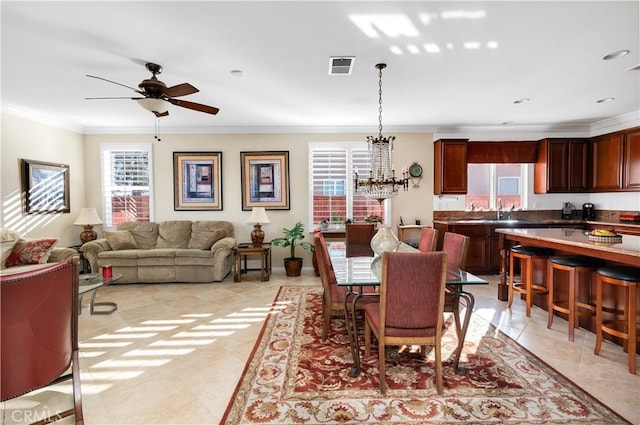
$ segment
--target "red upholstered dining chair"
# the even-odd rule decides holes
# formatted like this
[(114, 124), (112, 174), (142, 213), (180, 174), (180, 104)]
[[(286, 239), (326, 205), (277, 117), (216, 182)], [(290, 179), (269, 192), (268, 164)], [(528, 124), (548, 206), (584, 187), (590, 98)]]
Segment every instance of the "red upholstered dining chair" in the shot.
[(367, 256), (373, 256), (374, 253), (370, 245), (372, 237), (376, 234), (375, 224), (371, 223), (347, 223), (345, 226), (346, 257)]
[(435, 345), (435, 381), (438, 394), (443, 393), (443, 373), (441, 353), (441, 344), (443, 324), (444, 299), (447, 263), (446, 253), (441, 252), (384, 252), (382, 259), (382, 268), (380, 292), (380, 303), (364, 305), (365, 321), (365, 356), (370, 354), (371, 334), (375, 335), (378, 342), (378, 350), (380, 381), (380, 391), (384, 396), (387, 387), (385, 377), (386, 366), (385, 345), (420, 345), (422, 355), (426, 352), (425, 345)]
[(438, 235), (438, 230), (431, 227), (426, 227), (421, 229), (420, 237), (418, 246), (418, 250), (422, 252), (428, 252), (435, 251)]
[[(443, 240), (442, 251), (447, 252), (447, 264), (463, 270), (465, 268), (469, 242), (470, 237), (452, 232), (445, 232)], [(456, 336), (461, 337), (460, 307), (458, 298), (454, 296), (451, 292), (457, 289), (449, 287), (445, 296), (445, 307), (444, 311), (453, 313), (456, 329)]]
[(314, 251), (317, 258), (319, 272), (321, 281), (323, 288), (323, 320), (322, 341), (325, 342), (327, 338), (330, 325), (332, 311), (342, 311), (344, 314), (344, 302), (346, 294), (346, 288), (337, 286), (335, 275), (331, 267), (328, 251), (323, 234), (317, 231), (314, 235)]
[[(321, 232), (314, 233), (314, 249), (317, 259), (319, 272), (323, 289), (323, 319), (322, 342), (326, 341), (331, 322), (332, 312), (339, 311), (344, 317), (345, 311), (345, 299), (347, 292), (347, 288), (338, 286), (334, 272), (331, 266), (328, 250), (324, 237)], [(363, 290), (367, 293), (366, 297), (359, 298), (356, 304), (356, 309), (361, 311), (364, 304), (375, 303), (380, 299), (376, 295), (374, 287), (364, 287)]]
[(55, 412), (48, 420), (55, 421), (75, 414), (75, 424), (84, 424), (81, 399), (78, 340), (78, 306), (79, 258), (76, 254), (71, 260), (52, 264), (35, 270), (21, 272), (0, 277), (1, 320), (0, 324), (1, 332), (1, 376), (0, 393), (2, 402), (47, 386), (71, 380), (73, 388), (73, 407), (63, 412)]

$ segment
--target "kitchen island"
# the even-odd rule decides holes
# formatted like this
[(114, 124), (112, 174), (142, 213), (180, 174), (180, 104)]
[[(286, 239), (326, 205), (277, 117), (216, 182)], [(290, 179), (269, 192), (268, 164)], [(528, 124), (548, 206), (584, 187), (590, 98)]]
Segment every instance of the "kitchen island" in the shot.
[(499, 228), (495, 230), (499, 235), (499, 247), (501, 254), (500, 281), (498, 289), (498, 298), (504, 301), (508, 300), (508, 286), (507, 282), (508, 266), (508, 260), (507, 251), (516, 243), (553, 249), (557, 254), (566, 254), (581, 255), (601, 258), (609, 262), (621, 265), (640, 267), (640, 236), (630, 235), (623, 235), (621, 243), (603, 243), (593, 242), (589, 240), (587, 231), (571, 228)]
[[(501, 258), (500, 281), (498, 287), (498, 299), (508, 301), (508, 253), (512, 245), (517, 244), (550, 248), (558, 255), (580, 255), (600, 258), (612, 265), (622, 265), (636, 267), (640, 267), (640, 236), (624, 234), (621, 243), (602, 243), (589, 240), (588, 231), (570, 228), (499, 228), (495, 231), (500, 235), (499, 244), (502, 258)], [(583, 317), (580, 321), (580, 326), (590, 331), (595, 332), (595, 318)], [(609, 293), (605, 295), (605, 305), (615, 305), (620, 301), (615, 293)], [(534, 304), (546, 310), (546, 297), (540, 298), (534, 297)], [(605, 338), (621, 346), (622, 340), (605, 334)], [(595, 294), (595, 282), (591, 282), (591, 287), (583, 289), (589, 294)], [(538, 273), (545, 273), (543, 269)], [(565, 295), (558, 292), (559, 296)], [(560, 279), (566, 277), (560, 275)]]

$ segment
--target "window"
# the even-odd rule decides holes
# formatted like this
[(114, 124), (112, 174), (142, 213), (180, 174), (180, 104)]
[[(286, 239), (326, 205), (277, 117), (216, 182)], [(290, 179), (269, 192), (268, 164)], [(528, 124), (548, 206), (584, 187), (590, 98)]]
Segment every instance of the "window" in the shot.
[(348, 218), (361, 222), (366, 215), (373, 214), (385, 217), (385, 204), (380, 205), (378, 201), (369, 199), (362, 195), (354, 193), (353, 174), (356, 169), (361, 176), (368, 175), (370, 167), (368, 150), (366, 142), (358, 142), (348, 143), (309, 143), (310, 179), (310, 209), (311, 213), (310, 222), (314, 225), (327, 218), (333, 224), (342, 224)]
[(503, 209), (520, 209), (526, 207), (523, 192), (522, 184), (526, 170), (526, 164), (468, 164), (468, 178), (467, 207), (471, 208), (472, 203), (474, 208), (487, 210), (496, 208), (500, 199)]
[(123, 144), (119, 145), (101, 144), (101, 162), (103, 209), (105, 227), (114, 227), (120, 223), (130, 221), (140, 221), (147, 222), (152, 220), (151, 196), (152, 182), (152, 149), (150, 144), (138, 145)]

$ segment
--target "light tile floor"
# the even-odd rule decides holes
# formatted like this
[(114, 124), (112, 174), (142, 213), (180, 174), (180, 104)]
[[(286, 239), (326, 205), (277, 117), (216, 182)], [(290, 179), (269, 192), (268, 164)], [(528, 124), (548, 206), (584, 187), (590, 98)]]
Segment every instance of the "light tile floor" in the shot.
[[(224, 282), (209, 284), (157, 284), (113, 285), (100, 290), (97, 300), (118, 302), (118, 311), (111, 315), (89, 315), (86, 305), (80, 318), (82, 386), (85, 424), (215, 424), (219, 423), (259, 333), (267, 311), (281, 285), (321, 285), (311, 270), (305, 270), (300, 278), (286, 278), (282, 270), (275, 270), (269, 282), (247, 281), (235, 283), (229, 275)], [(524, 302), (516, 300), (511, 310), (506, 309), (506, 302), (497, 301), (496, 276), (486, 276), (492, 283), (487, 286), (468, 287), (476, 297), (475, 314), (489, 321), (634, 424), (640, 424), (640, 376), (627, 373), (626, 355), (619, 346), (605, 343), (599, 357), (593, 354), (595, 335), (578, 329), (573, 344), (567, 340), (567, 321), (555, 318), (552, 329), (546, 329), (546, 312), (535, 307), (529, 319), (524, 314)], [(34, 396), (17, 398), (2, 404), (2, 424), (22, 423), (38, 402), (41, 409), (64, 408), (69, 399), (48, 390)], [(62, 389), (70, 392), (70, 384)], [(61, 423), (71, 423), (68, 417)]]

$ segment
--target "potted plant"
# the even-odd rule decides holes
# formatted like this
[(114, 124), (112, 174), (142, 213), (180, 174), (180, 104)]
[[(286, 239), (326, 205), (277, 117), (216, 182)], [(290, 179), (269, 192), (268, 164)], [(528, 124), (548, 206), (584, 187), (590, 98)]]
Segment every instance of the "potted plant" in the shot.
[(323, 230), (327, 230), (329, 226), (329, 219), (327, 218), (325, 218), (321, 220), (319, 224), (321, 229)]
[(303, 262), (303, 258), (299, 257), (296, 257), (296, 247), (299, 246), (313, 252), (314, 245), (302, 239), (305, 237), (304, 232), (304, 225), (302, 222), (298, 222), (291, 229), (283, 228), (284, 237), (276, 238), (271, 241), (272, 245), (280, 247), (290, 247), (290, 257), (284, 258), (284, 264), (287, 276), (300, 276)]

